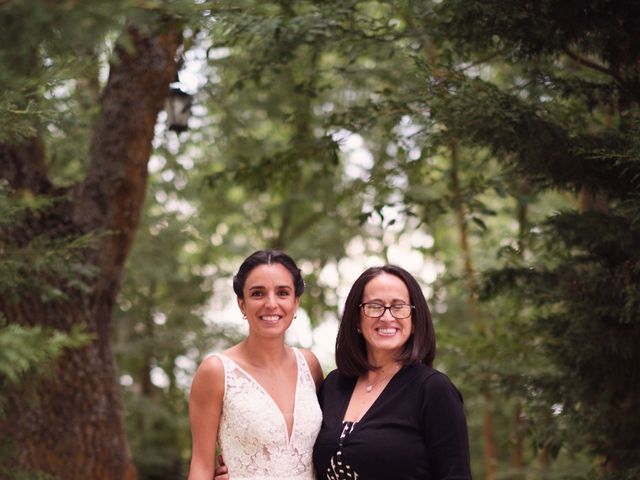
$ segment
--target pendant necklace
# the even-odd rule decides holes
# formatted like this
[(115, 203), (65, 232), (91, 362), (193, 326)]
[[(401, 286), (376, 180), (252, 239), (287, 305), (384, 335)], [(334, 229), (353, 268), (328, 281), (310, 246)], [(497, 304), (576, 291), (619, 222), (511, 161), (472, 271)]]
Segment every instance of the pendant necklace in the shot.
[(400, 370), (401, 366), (398, 366), (396, 370), (392, 373), (372, 383), (367, 384), (365, 388), (366, 393), (370, 393), (373, 389), (375, 387), (379, 384), (389, 379), (396, 373)]

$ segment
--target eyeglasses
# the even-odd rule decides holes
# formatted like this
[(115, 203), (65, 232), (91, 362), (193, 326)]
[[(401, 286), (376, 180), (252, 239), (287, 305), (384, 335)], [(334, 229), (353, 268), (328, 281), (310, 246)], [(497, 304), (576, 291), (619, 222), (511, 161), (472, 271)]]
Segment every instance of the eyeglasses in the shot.
[(363, 303), (358, 306), (362, 308), (365, 315), (371, 318), (378, 318), (382, 317), (387, 309), (389, 310), (394, 319), (403, 319), (410, 316), (415, 306), (408, 304), (402, 304), (384, 305), (377, 303)]

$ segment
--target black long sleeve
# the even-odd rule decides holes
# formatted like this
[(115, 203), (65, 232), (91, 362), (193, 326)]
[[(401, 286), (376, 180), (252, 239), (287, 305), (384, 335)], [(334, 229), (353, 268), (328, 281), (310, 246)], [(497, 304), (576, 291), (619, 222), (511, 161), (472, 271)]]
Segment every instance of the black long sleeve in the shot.
[[(343, 447), (343, 457), (363, 480), (380, 480), (392, 478), (402, 480), (471, 480), (467, 428), (460, 394), (444, 374), (423, 365), (411, 365), (403, 368), (392, 380), (345, 440)], [(319, 398), (323, 413), (323, 423), (314, 448), (314, 465), (318, 480), (324, 480), (331, 456), (335, 453), (345, 412), (355, 384), (355, 379), (347, 378), (335, 371), (328, 375), (319, 393)]]

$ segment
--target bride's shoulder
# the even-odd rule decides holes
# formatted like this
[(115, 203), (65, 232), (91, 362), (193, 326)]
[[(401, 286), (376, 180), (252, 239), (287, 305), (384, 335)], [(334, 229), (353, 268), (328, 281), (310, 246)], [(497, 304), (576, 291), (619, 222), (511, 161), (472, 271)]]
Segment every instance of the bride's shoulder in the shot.
[(208, 383), (214, 381), (224, 378), (224, 369), (222, 360), (217, 354), (211, 354), (202, 360), (196, 371), (194, 378), (194, 383), (198, 380), (202, 379)]
[(303, 356), (308, 366), (315, 383), (317, 387), (321, 384), (324, 377), (322, 369), (320, 364), (317, 358), (313, 352), (309, 350), (305, 349), (299, 349)]
[(208, 402), (212, 402), (211, 405), (220, 405), (224, 394), (225, 377), (224, 368), (221, 359), (214, 354), (205, 358), (200, 364), (197, 369), (192, 382), (189, 396), (191, 405), (195, 408), (200, 408), (204, 411)]

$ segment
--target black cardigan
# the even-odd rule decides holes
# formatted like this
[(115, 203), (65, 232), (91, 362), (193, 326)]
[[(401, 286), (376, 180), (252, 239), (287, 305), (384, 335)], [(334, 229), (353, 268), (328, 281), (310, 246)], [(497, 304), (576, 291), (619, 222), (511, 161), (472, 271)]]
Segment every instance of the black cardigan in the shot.
[[(455, 387), (445, 375), (434, 369), (421, 364), (406, 366), (394, 376), (374, 403), (346, 438), (343, 447), (343, 458), (358, 474), (360, 480), (394, 479), (401, 480), (471, 480), (467, 427), (462, 405), (462, 397)], [(345, 377), (335, 370), (327, 376), (319, 392), (319, 400), (323, 413), (323, 422), (314, 447), (313, 460), (318, 480), (325, 480), (331, 456), (335, 453), (342, 428), (342, 421), (357, 379)]]

